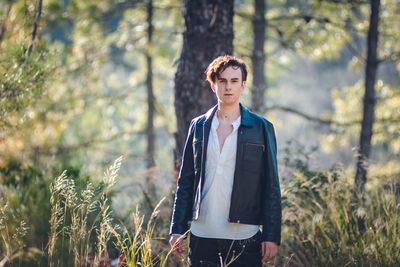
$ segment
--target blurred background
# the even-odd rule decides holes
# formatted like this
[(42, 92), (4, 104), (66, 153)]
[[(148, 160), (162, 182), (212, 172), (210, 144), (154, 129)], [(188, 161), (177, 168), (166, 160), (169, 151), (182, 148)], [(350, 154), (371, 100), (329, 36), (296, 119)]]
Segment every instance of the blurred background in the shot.
[[(98, 260), (103, 256), (112, 259), (125, 254), (123, 248), (113, 245), (118, 239), (114, 234), (100, 242), (101, 231), (90, 231), (85, 240), (73, 241), (74, 210), (87, 215), (87, 220), (100, 227), (107, 216), (94, 216), (103, 210), (101, 204), (109, 205), (108, 214), (115, 224), (126, 225), (126, 234), (136, 235), (132, 214), (141, 213), (146, 224), (158, 202), (164, 197), (154, 227), (156, 243), (148, 257), (149, 266), (157, 266), (168, 249), (168, 226), (182, 148), (191, 118), (206, 112), (217, 102), (205, 80), (204, 71), (213, 58), (225, 54), (233, 54), (244, 59), (249, 69), (249, 77), (242, 103), (275, 124), (284, 209), (283, 244), (279, 256), (268, 265), (285, 266), (330, 266), (334, 265), (393, 266), (399, 263), (399, 237), (400, 145), (400, 2), (396, 0), (349, 1), (345, 0), (216, 0), (188, 1), (166, 0), (47, 0), (0, 0), (0, 7), (0, 225), (0, 266), (85, 266), (117, 263)], [(93, 208), (83, 205), (88, 184), (93, 185)], [(163, 266), (179, 266), (185, 260), (171, 256)], [(72, 185), (75, 193), (75, 207), (68, 200), (67, 187)], [(55, 215), (58, 192), (64, 217)], [(137, 259), (128, 259), (128, 266), (137, 266)], [(56, 182), (68, 186), (57, 191)], [(75, 257), (80, 250), (87, 259)], [(137, 249), (131, 242), (126, 251)], [(384, 192), (389, 195), (378, 201)], [(58, 217), (60, 227), (53, 223)], [(88, 258), (97, 255), (91, 263)]]

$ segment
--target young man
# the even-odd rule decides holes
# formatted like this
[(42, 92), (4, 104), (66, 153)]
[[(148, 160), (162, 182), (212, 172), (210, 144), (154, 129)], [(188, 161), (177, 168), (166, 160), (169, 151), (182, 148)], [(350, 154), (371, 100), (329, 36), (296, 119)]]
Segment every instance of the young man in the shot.
[[(275, 134), (273, 126), (268, 120), (249, 111), (239, 101), (246, 84), (247, 70), (245, 63), (241, 59), (228, 55), (217, 58), (207, 67), (206, 74), (212, 90), (217, 96), (218, 104), (204, 114), (192, 120), (184, 149), (181, 169), (179, 175), (170, 230), (170, 244), (179, 255), (184, 251), (184, 240), (189, 229), (190, 233), (189, 255), (188, 259), (191, 266), (224, 266), (230, 262), (230, 266), (262, 266), (262, 260), (272, 259), (277, 254), (281, 233), (281, 198), (276, 155), (277, 151)], [(259, 229), (262, 224), (262, 233)]]

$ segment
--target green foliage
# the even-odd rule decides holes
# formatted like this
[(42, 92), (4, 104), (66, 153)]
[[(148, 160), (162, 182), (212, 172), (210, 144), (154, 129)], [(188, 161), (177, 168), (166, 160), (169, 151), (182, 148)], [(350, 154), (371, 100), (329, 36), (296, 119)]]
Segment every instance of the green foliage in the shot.
[(28, 262), (36, 262), (40, 260), (41, 252), (41, 248), (47, 245), (47, 235), (49, 227), (48, 219), (50, 214), (48, 200), (50, 196), (48, 188), (48, 184), (41, 170), (32, 166), (25, 167), (17, 161), (10, 161), (8, 164), (0, 168), (0, 190), (1, 202), (0, 204), (1, 216), (0, 230), (2, 238), (0, 242), (0, 260), (4, 258), (8, 262), (24, 262), (25, 266), (29, 266)]
[(49, 76), (53, 70), (51, 53), (47, 50), (45, 42), (34, 49), (32, 54), (28, 57), (26, 55), (26, 47), (21, 44), (9, 49), (1, 58), (0, 71), (0, 127), (11, 125), (19, 125), (23, 120), (25, 109), (30, 105), (34, 104), (36, 99), (40, 98), (44, 92), (46, 84), (49, 80)]
[(9, 266), (8, 263), (13, 262), (26, 263), (30, 261), (34, 261), (40, 257), (41, 251), (35, 247), (31, 247), (27, 246), (26, 237), (27, 239), (27, 232), (29, 231), (29, 227), (17, 209), (11, 208), (8, 204), (4, 199), (0, 199), (0, 266)]
[[(332, 95), (334, 112), (332, 118), (334, 122), (331, 133), (323, 135), (321, 139), (322, 148), (326, 151), (332, 151), (340, 147), (356, 146), (361, 128), (360, 122), (362, 117), (362, 101), (364, 88), (363, 83), (359, 82), (355, 85), (333, 90)], [(376, 155), (374, 159), (380, 161), (385, 161), (393, 159), (400, 153), (400, 137), (398, 134), (400, 131), (400, 117), (397, 111), (400, 104), (400, 95), (397, 88), (380, 80), (375, 84), (377, 100), (375, 112), (374, 134), (372, 138), (372, 143), (376, 149)], [(380, 155), (379, 150), (384, 150), (385, 158)]]
[[(9, 160), (0, 169), (0, 191), (1, 201), (0, 206), (3, 214), (0, 228), (5, 231), (1, 233), (3, 237), (0, 241), (0, 247), (5, 248), (0, 250), (7, 254), (0, 253), (0, 260), (7, 255), (7, 261), (11, 262), (15, 264), (23, 262), (23, 266), (39, 266), (46, 264), (46, 260), (43, 257), (43, 253), (42, 249), (46, 247), (48, 243), (48, 237), (50, 229), (50, 201), (51, 196), (49, 188), (51, 182), (46, 176), (45, 172), (37, 166), (24, 166), (22, 163), (15, 160)], [(80, 192), (88, 183), (88, 176), (71, 181)], [(95, 192), (102, 191), (106, 186), (101, 182)], [(71, 168), (67, 168), (74, 174), (80, 174), (79, 170)]]
[(7, 165), (0, 168), (0, 183), (2, 184), (4, 191), (4, 199), (7, 200), (9, 208), (17, 212), (20, 217), (27, 223), (29, 228), (27, 231), (26, 237), (27, 245), (31, 246), (40, 247), (45, 246), (47, 242), (47, 234), (49, 227), (48, 220), (50, 212), (48, 200), (50, 196), (48, 188), (48, 182), (45, 178), (43, 172), (38, 168), (31, 166), (24, 167), (21, 163), (14, 161), (10, 161)]

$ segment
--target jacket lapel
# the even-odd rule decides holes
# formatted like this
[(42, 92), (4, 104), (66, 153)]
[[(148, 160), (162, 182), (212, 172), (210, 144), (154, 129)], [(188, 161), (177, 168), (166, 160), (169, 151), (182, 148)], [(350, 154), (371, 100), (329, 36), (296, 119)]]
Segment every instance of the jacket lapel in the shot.
[(203, 132), (202, 143), (202, 153), (201, 174), (202, 186), (203, 186), (205, 178), (205, 165), (207, 156), (207, 152), (209, 137), (210, 130), (213, 117), (215, 114), (217, 110), (218, 105), (215, 105), (214, 107), (209, 110), (206, 114), (205, 119), (205, 121), (203, 125), (203, 129), (202, 134)]

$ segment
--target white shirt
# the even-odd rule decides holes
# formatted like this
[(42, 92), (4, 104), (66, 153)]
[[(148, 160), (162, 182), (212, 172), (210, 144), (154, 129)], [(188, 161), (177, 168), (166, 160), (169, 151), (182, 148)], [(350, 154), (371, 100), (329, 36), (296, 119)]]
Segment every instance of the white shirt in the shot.
[(205, 179), (204, 186), (202, 191), (199, 218), (191, 222), (191, 232), (197, 236), (209, 238), (214, 238), (233, 239), (237, 240), (249, 238), (258, 232), (260, 226), (234, 223), (230, 223), (228, 220), (230, 206), (231, 194), (233, 185), (237, 146), (237, 135), (241, 120), (241, 116), (232, 123), (233, 131), (227, 136), (221, 152), (217, 134), (219, 123), (216, 113), (212, 121), (209, 139), (207, 149), (207, 155), (205, 173)]

